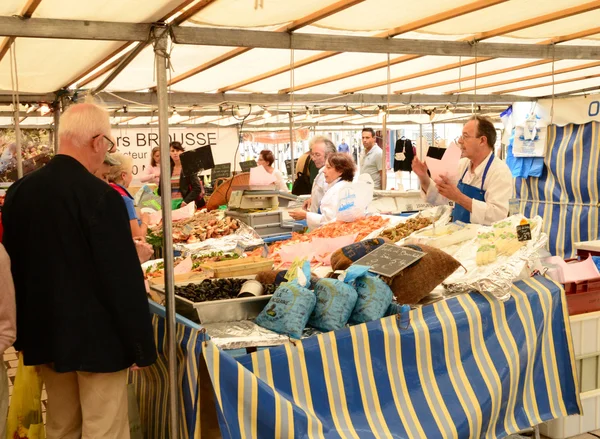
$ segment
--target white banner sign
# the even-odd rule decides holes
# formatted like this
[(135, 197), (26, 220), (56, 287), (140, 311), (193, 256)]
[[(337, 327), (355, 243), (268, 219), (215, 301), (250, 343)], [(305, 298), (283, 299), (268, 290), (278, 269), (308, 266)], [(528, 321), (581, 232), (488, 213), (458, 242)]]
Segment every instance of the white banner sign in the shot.
[(584, 124), (591, 121), (595, 121), (600, 122), (600, 95), (590, 95), (568, 98), (554, 99), (554, 114), (551, 118), (552, 99), (546, 99), (540, 100), (536, 103), (527, 103), (521, 102), (513, 104), (513, 110), (524, 119), (528, 113), (534, 112), (541, 118), (544, 123), (549, 125), (551, 122), (556, 125), (563, 126), (571, 123), (576, 124)]
[[(238, 143), (237, 129), (233, 128), (171, 128), (169, 133), (170, 141), (179, 141), (187, 152), (200, 147), (210, 145), (211, 147), (215, 164), (232, 163)], [(152, 148), (159, 146), (159, 137), (158, 128), (129, 128), (125, 127), (111, 130), (117, 142), (117, 148), (118, 152), (129, 155), (133, 158), (133, 170), (134, 180), (139, 181), (139, 177), (146, 167), (150, 166)], [(231, 169), (239, 169), (237, 162)]]

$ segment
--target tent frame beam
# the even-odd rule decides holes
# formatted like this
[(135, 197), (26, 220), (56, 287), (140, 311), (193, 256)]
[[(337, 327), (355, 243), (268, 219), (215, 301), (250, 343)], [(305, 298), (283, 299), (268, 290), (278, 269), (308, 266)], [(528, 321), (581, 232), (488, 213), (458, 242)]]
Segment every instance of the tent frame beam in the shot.
[[(228, 29), (172, 26), (174, 41), (178, 44), (283, 49), (370, 53), (392, 53), (421, 55), (510, 58), (600, 60), (600, 46), (574, 46), (556, 47), (525, 44), (489, 43), (475, 43), (467, 41), (438, 41), (403, 39), (387, 39), (367, 37), (311, 34), (299, 34), (238, 29)], [(149, 24), (123, 23), (92, 21), (9, 17), (0, 17), (0, 35), (11, 37), (46, 38), (89, 40), (128, 41), (147, 41), (153, 25)]]

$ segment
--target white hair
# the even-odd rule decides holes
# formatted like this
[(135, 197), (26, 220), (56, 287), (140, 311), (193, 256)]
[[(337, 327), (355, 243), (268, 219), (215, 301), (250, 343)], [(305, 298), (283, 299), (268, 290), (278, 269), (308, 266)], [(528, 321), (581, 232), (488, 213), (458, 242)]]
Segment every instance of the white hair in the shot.
[(111, 133), (110, 120), (107, 111), (99, 105), (89, 102), (73, 105), (67, 108), (60, 118), (58, 131), (59, 141), (66, 141), (76, 147), (80, 147), (90, 142), (92, 138), (98, 135), (105, 135), (110, 137)]
[(122, 172), (131, 173), (133, 165), (133, 160), (131, 156), (120, 153), (114, 153), (109, 156), (114, 159), (120, 163), (117, 165), (112, 165), (109, 169), (107, 176), (108, 181), (112, 183), (123, 184)]
[(309, 150), (312, 150), (313, 145), (317, 143), (323, 143), (325, 147), (324, 148), (324, 152), (325, 156), (326, 156), (332, 153), (336, 153), (337, 149), (332, 141), (328, 137), (320, 135), (312, 137), (309, 142)]

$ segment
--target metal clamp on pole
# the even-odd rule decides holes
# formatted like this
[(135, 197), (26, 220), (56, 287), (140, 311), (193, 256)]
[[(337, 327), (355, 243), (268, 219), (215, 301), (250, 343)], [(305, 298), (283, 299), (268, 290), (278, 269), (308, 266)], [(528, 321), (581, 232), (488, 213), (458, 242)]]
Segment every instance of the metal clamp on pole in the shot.
[(171, 194), (171, 176), (168, 117), (168, 94), (167, 71), (170, 63), (169, 59), (170, 31), (168, 27), (153, 27), (153, 42), (155, 54), (159, 127), (160, 151), (160, 166), (161, 172), (160, 177), (163, 227), (164, 271), (165, 285), (167, 334), (168, 340), (169, 409), (169, 430), (171, 439), (179, 438), (178, 425), (178, 399), (176, 340), (176, 321), (174, 287), (174, 263), (172, 229)]

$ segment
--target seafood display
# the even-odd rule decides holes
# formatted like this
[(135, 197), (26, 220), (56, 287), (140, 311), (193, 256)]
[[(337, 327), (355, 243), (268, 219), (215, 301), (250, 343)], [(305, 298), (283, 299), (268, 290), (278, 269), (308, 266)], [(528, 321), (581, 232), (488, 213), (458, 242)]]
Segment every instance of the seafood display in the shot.
[(432, 218), (420, 217), (415, 218), (411, 218), (406, 221), (395, 226), (387, 229), (382, 232), (379, 236), (388, 239), (393, 242), (398, 242), (398, 241), (407, 237), (414, 232), (422, 229), (432, 224), (433, 222)]
[[(222, 278), (220, 279), (206, 279), (199, 283), (193, 283), (183, 286), (175, 286), (175, 294), (196, 303), (218, 300), (232, 299), (237, 297), (240, 292), (242, 285), (248, 280), (239, 278)], [(277, 286), (263, 284), (264, 292), (265, 295), (273, 294)]]
[[(198, 212), (191, 218), (179, 221), (173, 222), (173, 243), (185, 243), (189, 244), (199, 242), (213, 238), (218, 238), (235, 233), (240, 227), (240, 222), (236, 219), (228, 217), (220, 218), (214, 213)], [(148, 234), (147, 241), (156, 247), (162, 247), (162, 222), (149, 229)]]

